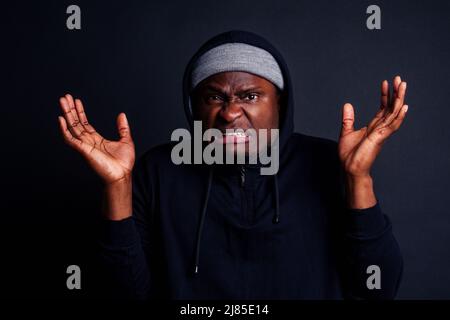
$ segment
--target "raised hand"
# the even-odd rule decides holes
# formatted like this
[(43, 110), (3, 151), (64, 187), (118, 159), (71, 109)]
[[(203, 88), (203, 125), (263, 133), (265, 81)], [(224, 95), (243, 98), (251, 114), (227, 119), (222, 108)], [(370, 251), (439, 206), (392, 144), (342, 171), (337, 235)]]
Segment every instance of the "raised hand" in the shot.
[(405, 118), (408, 106), (404, 104), (406, 92), (406, 83), (401, 80), (400, 76), (395, 76), (393, 83), (393, 95), (392, 100), (390, 97), (388, 80), (383, 80), (381, 87), (381, 101), (380, 108), (368, 125), (356, 131), (353, 124), (355, 120), (353, 107), (350, 103), (346, 103), (343, 107), (342, 112), (342, 127), (339, 142), (339, 156), (342, 164), (347, 175), (353, 177), (366, 177), (370, 176), (370, 170), (377, 156), (381, 150), (383, 144), (394, 132), (398, 130)]
[(66, 94), (65, 96), (60, 98), (60, 105), (63, 115), (58, 117), (59, 121), (60, 129), (66, 143), (81, 154), (85, 158), (92, 169), (99, 175), (106, 185), (111, 185), (124, 180), (129, 180), (135, 160), (135, 149), (126, 115), (122, 113), (117, 116), (117, 126), (120, 138), (118, 141), (107, 140), (100, 135), (88, 121), (82, 102), (78, 99), (74, 100), (70, 94)]

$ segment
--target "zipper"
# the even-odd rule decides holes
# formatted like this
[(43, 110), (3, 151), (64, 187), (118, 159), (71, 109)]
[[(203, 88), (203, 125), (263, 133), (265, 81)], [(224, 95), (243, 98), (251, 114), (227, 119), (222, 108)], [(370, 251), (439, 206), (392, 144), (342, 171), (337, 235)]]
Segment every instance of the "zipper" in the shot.
[[(242, 205), (242, 215), (244, 223), (245, 224), (249, 223), (248, 214), (248, 204), (247, 193), (245, 189), (246, 171), (245, 167), (243, 164), (240, 168), (240, 187), (243, 207)], [(244, 262), (243, 269), (245, 270), (244, 274), (245, 274), (244, 280), (243, 293), (243, 299), (249, 299), (250, 297), (250, 280), (249, 280), (251, 275), (245, 261)]]
[(246, 225), (248, 222), (248, 201), (246, 192), (245, 187), (245, 174), (246, 174), (244, 165), (243, 167), (242, 165), (240, 168), (240, 190), (242, 202), (241, 215), (244, 222)]
[(242, 187), (244, 187), (245, 183), (245, 167), (243, 166), (241, 166), (240, 170), (241, 186)]

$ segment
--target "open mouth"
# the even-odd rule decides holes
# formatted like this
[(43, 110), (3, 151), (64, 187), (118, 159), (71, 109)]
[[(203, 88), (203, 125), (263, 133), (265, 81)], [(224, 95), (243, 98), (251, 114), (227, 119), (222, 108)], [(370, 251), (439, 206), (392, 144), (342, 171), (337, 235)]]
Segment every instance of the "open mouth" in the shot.
[(248, 143), (250, 138), (250, 136), (245, 134), (244, 132), (238, 132), (229, 132), (223, 133), (223, 135), (217, 141), (217, 143), (228, 144), (237, 144)]

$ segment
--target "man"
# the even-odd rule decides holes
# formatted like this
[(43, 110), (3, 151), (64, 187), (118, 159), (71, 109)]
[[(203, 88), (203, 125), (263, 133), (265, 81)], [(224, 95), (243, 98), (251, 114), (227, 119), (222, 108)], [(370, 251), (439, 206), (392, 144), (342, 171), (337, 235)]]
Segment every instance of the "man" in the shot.
[[(60, 128), (66, 142), (82, 154), (105, 183), (105, 219), (101, 235), (102, 258), (124, 296), (141, 298), (202, 299), (296, 299), (393, 298), (397, 291), (403, 267), (399, 249), (392, 233), (390, 220), (383, 213), (374, 193), (370, 169), (384, 142), (403, 122), (407, 109), (404, 104), (406, 85), (397, 75), (393, 83), (393, 98), (389, 99), (389, 82), (383, 81), (381, 88), (381, 107), (371, 122), (359, 130), (354, 129), (354, 108), (348, 103), (343, 106), (341, 132), (338, 143), (330, 140), (293, 133), (293, 89), (286, 64), (278, 51), (262, 37), (245, 31), (231, 31), (212, 38), (201, 47), (186, 67), (183, 84), (185, 109), (189, 122), (202, 121), (203, 129), (216, 128), (224, 133), (230, 129), (280, 130), (276, 140), (279, 152), (279, 171), (273, 175), (261, 175), (261, 163), (240, 165), (175, 165), (171, 159), (172, 143), (156, 147), (144, 154), (134, 167), (134, 147), (126, 115), (122, 113), (117, 118), (120, 141), (107, 141), (89, 124), (81, 101), (68, 95), (59, 99), (65, 117), (59, 117)], [(249, 142), (247, 138), (239, 140), (238, 135), (223, 135), (221, 141), (226, 146)], [(373, 271), (379, 273), (369, 279)]]

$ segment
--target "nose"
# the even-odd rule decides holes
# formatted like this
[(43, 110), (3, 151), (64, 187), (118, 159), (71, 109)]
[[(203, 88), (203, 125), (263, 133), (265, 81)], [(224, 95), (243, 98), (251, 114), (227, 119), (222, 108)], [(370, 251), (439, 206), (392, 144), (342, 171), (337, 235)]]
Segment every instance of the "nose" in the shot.
[(220, 115), (226, 122), (231, 123), (235, 121), (237, 119), (242, 116), (243, 112), (243, 111), (240, 105), (234, 102), (230, 101), (231, 102), (225, 103), (220, 112)]

